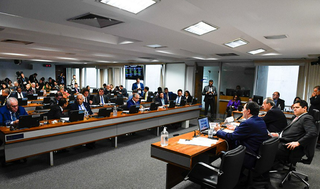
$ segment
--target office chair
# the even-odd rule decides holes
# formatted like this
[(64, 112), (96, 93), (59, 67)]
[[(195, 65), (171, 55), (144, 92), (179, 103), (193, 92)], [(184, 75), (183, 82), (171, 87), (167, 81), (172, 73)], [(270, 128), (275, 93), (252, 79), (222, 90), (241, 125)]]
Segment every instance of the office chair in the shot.
[[(251, 155), (255, 156), (257, 160), (256, 161), (255, 166), (250, 170), (249, 175), (249, 186), (253, 187), (254, 189), (257, 185), (261, 185), (268, 186), (269, 182), (269, 180), (263, 180), (263, 175), (264, 173), (268, 173), (272, 168), (276, 156), (279, 143), (280, 139), (277, 137), (273, 137), (269, 139), (268, 139), (262, 143), (260, 147), (259, 146), (259, 151), (258, 155), (250, 154)], [(253, 182), (253, 178), (262, 178), (262, 181), (257, 183)]]
[(221, 164), (219, 168), (216, 168), (210, 165), (200, 162), (197, 163), (188, 174), (185, 180), (189, 180), (196, 183), (201, 185), (203, 187), (215, 188), (220, 189), (233, 189), (238, 182), (242, 167), (244, 159), (246, 147), (241, 145), (236, 148), (232, 150), (226, 152), (222, 152), (221, 157)]
[[(317, 144), (318, 138), (318, 136), (313, 138), (310, 142), (308, 146), (304, 151), (305, 153), (299, 157), (297, 157), (297, 151), (298, 151), (300, 147), (298, 147), (290, 152), (289, 159), (288, 158), (289, 165), (289, 169), (279, 185), (281, 188), (287, 180), (290, 181), (291, 179), (291, 175), (295, 177), (306, 185), (305, 189), (309, 189), (308, 176), (308, 175), (296, 171), (296, 169), (295, 165), (299, 162), (305, 164), (311, 164), (312, 160), (314, 156), (315, 150)], [(317, 128), (317, 132), (319, 133), (320, 118), (320, 114), (319, 110), (314, 110), (314, 112), (313, 116), (315, 119), (316, 126)], [(306, 154), (307, 158), (308, 159), (303, 159), (304, 154), (305, 156)], [(274, 173), (279, 171), (270, 171), (270, 173)], [(305, 179), (304, 180), (301, 176), (305, 177)]]

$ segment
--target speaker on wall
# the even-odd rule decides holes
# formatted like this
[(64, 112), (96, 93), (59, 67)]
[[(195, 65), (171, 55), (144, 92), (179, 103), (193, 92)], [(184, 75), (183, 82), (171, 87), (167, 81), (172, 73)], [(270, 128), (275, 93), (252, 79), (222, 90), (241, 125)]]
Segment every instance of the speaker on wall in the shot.
[(21, 65), (22, 61), (23, 60), (14, 60), (14, 63), (18, 65)]

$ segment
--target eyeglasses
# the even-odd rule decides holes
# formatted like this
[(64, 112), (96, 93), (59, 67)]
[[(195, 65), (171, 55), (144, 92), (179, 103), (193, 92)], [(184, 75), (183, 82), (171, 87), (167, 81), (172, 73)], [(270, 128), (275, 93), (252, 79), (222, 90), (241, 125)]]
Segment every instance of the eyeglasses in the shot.
[(292, 109), (296, 109), (301, 108), (301, 106), (293, 106)]

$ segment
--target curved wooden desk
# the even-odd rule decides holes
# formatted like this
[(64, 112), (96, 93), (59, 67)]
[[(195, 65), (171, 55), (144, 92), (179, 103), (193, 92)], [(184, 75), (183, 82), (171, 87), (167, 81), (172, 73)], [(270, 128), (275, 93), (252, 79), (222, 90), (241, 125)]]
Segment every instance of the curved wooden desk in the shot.
[(12, 131), (5, 127), (0, 127), (0, 137), (4, 144), (5, 161), (8, 162), (35, 155), (50, 152), (51, 159), (51, 163), (53, 166), (53, 151), (73, 146), (84, 144), (91, 142), (109, 138), (115, 138), (115, 147), (117, 147), (117, 136), (146, 129), (159, 127), (164, 125), (196, 118), (200, 115), (201, 104), (188, 106), (156, 111), (150, 111), (142, 113), (132, 114), (123, 114), (119, 111), (117, 116), (110, 115), (112, 116), (105, 118), (94, 118), (94, 117), (81, 121), (69, 123), (62, 123), (50, 124), (42, 126)]

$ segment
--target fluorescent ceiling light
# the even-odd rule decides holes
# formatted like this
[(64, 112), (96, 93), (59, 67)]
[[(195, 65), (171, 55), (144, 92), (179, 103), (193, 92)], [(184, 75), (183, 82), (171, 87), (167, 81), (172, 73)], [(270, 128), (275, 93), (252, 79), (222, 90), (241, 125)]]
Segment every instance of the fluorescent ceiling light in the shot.
[(265, 53), (267, 54), (262, 54), (262, 56), (273, 56), (280, 55), (282, 54), (276, 53)]
[(202, 60), (217, 60), (217, 58), (207, 58), (197, 57), (193, 57), (191, 58)]
[(202, 35), (218, 29), (218, 27), (215, 27), (206, 23), (202, 21), (200, 22), (198, 22), (198, 23), (188, 27), (184, 29), (186, 31), (200, 36)]
[(64, 57), (57, 57), (58, 59), (71, 60), (79, 60), (75, 58)]
[(234, 48), (244, 45), (248, 44), (248, 42), (240, 38), (238, 39), (236, 39), (236, 40), (223, 44), (229, 47)]
[(99, 60), (95, 62), (104, 63), (110, 63), (110, 61), (107, 61)]
[(158, 44), (153, 44), (151, 45), (146, 45), (147, 47), (154, 48), (162, 48), (167, 46), (163, 46)]
[(129, 12), (136, 14), (152, 5), (156, 3), (156, 1), (152, 0), (100, 0), (100, 2), (108, 5), (116, 7), (120, 9), (122, 9)]
[(262, 49), (258, 49), (250, 51), (248, 53), (253, 55), (261, 53), (266, 51), (267, 50), (260, 48)]
[(40, 59), (31, 59), (31, 61), (35, 61), (44, 62), (54, 62), (52, 60), (48, 60)]
[(167, 51), (157, 50), (156, 52), (167, 54), (174, 54), (172, 53)]
[(130, 44), (135, 42), (132, 41), (123, 41), (118, 44)]
[(51, 48), (41, 47), (35, 47), (30, 49), (45, 51), (59, 52), (61, 52), (61, 50)]
[(97, 53), (92, 55), (95, 55), (93, 56), (104, 57), (112, 57), (112, 56), (108, 54), (103, 54)]
[(17, 56), (29, 56), (25, 54), (12, 53), (0, 53), (4, 55)]

